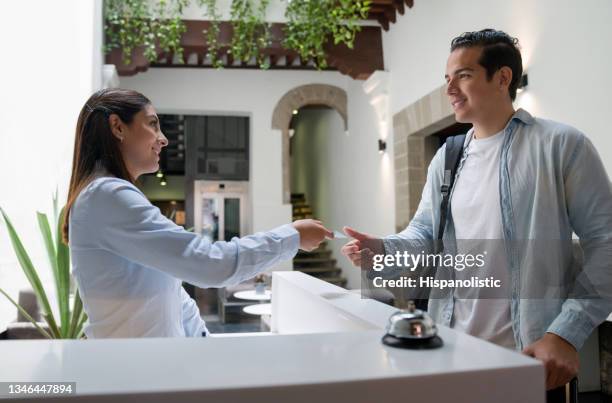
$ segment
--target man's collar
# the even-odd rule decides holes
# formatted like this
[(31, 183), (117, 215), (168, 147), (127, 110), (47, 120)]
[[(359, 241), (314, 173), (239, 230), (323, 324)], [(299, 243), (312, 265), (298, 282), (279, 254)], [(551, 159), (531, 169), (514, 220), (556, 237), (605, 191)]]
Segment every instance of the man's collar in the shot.
[[(529, 125), (534, 123), (535, 119), (530, 113), (523, 109), (519, 107), (515, 112), (504, 128), (505, 131), (513, 120), (519, 120), (525, 124)], [(472, 138), (474, 131), (473, 125), (466, 134), (466, 139), (464, 145), (465, 148)]]
[(525, 110), (521, 108), (518, 108), (512, 117), (511, 120), (517, 119), (524, 123), (525, 124), (529, 125), (534, 123), (536, 121), (535, 120), (531, 114)]

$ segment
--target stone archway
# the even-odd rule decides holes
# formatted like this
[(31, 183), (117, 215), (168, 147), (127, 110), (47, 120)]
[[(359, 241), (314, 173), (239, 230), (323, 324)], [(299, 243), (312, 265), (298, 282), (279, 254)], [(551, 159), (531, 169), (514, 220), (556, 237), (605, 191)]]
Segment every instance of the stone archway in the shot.
[(282, 158), (283, 180), (283, 203), (289, 204), (291, 199), (289, 155), (289, 129), (294, 110), (310, 105), (324, 105), (336, 110), (341, 116), (344, 122), (345, 130), (348, 130), (347, 109), (347, 95), (345, 90), (335, 86), (323, 84), (310, 84), (297, 87), (289, 91), (280, 99), (275, 108), (272, 115), (272, 130), (281, 130), (282, 136)]
[(439, 87), (393, 115), (395, 189), (396, 207), (395, 224), (398, 232), (406, 227), (416, 212), (426, 180), (428, 167), (438, 148), (438, 139), (431, 134), (456, 123), (454, 112), (446, 95), (446, 84)]

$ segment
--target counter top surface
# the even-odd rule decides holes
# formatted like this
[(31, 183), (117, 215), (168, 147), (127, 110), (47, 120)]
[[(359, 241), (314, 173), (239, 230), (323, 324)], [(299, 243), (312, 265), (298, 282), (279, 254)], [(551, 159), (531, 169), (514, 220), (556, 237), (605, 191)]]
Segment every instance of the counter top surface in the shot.
[(436, 350), (406, 350), (385, 346), (380, 342), (388, 319), (397, 309), (297, 272), (282, 272), (274, 275), (272, 309), (272, 332), (261, 336), (227, 334), (202, 338), (179, 338), (0, 341), (0, 360), (6, 364), (0, 366), (0, 382), (76, 382), (76, 398), (88, 402), (112, 402), (129, 396), (130, 400), (150, 403), (173, 401), (187, 402), (216, 401), (243, 403), (262, 403), (271, 401), (368, 403), (383, 400), (389, 403), (405, 402), (407, 392), (414, 401), (453, 401), (459, 403), (475, 403), (544, 402), (544, 368), (539, 361), (445, 327), (437, 328), (445, 344)]
[(234, 337), (187, 339), (130, 339), (63, 341), (9, 341), (0, 343), (0, 357), (11, 366), (0, 369), (0, 381), (26, 382), (75, 381), (79, 395), (189, 390), (207, 390), (341, 382), (416, 376), (443, 376), (450, 373), (487, 371), (520, 367), (528, 368), (541, 366), (536, 360), (456, 332), (443, 328), (439, 330), (445, 344), (441, 349), (427, 351), (401, 350), (381, 345), (382, 332), (378, 330), (357, 332), (298, 335), (275, 335), (264, 337)]

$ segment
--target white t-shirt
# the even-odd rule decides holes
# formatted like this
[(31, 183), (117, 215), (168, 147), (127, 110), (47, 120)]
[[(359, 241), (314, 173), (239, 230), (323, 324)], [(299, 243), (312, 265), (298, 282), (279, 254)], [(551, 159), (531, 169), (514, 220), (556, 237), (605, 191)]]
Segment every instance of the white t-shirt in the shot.
[[(461, 278), (468, 278), (473, 275), (483, 278), (491, 276), (501, 280), (503, 287), (509, 287), (509, 277), (505, 252), (501, 247), (503, 238), (501, 212), (499, 193), (499, 176), (500, 156), (504, 135), (503, 131), (487, 138), (470, 140), (467, 150), (467, 156), (461, 171), (456, 177), (451, 204), (451, 210), (459, 249), (457, 253), (462, 253), (462, 240), (499, 240), (491, 242), (480, 242), (487, 251), (484, 267), (477, 269), (470, 268), (456, 274)], [(508, 348), (516, 348), (511, 324), (510, 300), (506, 298), (472, 299), (475, 290), (456, 288), (455, 293), (455, 302), (451, 327)]]

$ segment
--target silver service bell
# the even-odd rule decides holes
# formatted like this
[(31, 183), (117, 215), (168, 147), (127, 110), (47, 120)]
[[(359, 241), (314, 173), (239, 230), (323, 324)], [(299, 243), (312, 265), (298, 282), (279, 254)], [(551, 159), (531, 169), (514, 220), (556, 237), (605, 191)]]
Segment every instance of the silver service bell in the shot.
[(407, 308), (399, 311), (390, 316), (386, 329), (387, 333), (383, 338), (383, 343), (395, 347), (422, 349), (436, 348), (442, 346), (442, 341), (437, 335), (437, 328), (434, 321), (427, 312), (417, 309), (413, 301), (409, 301)]
[(391, 335), (398, 338), (417, 339), (431, 338), (437, 335), (437, 328), (432, 318), (424, 311), (417, 309), (413, 301), (409, 301), (407, 309), (402, 310), (395, 313), (390, 317), (387, 327), (387, 334)]

